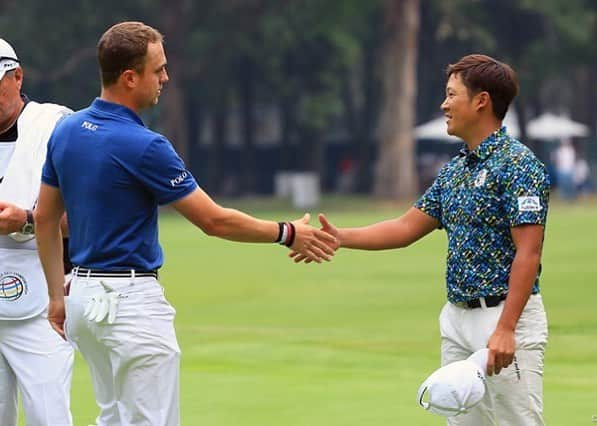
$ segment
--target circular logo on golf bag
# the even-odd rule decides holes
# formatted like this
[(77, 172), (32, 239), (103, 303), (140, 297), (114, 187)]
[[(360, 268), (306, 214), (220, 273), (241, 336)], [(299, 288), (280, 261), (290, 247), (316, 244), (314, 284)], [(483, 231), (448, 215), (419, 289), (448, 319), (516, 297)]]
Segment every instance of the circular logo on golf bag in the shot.
[(25, 278), (21, 275), (17, 273), (9, 272), (0, 274), (0, 301), (14, 301), (18, 300), (21, 296), (27, 292), (27, 286)]

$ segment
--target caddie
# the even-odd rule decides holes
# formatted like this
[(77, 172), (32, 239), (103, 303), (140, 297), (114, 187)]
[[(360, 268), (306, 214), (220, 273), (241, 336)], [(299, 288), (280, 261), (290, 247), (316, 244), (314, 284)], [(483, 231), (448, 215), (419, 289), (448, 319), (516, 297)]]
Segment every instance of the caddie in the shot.
[(69, 399), (73, 360), (73, 348), (53, 331), (47, 319), (48, 299), (46, 282), (35, 243), (35, 227), (32, 212), (38, 197), (42, 167), (45, 159), (47, 142), (57, 122), (71, 111), (66, 107), (54, 104), (33, 102), (21, 92), (24, 74), (15, 51), (7, 41), (0, 39), (0, 395), (0, 426), (17, 426), (17, 395), (20, 390), (27, 425), (38, 426), (46, 425), (59, 426), (72, 424)]

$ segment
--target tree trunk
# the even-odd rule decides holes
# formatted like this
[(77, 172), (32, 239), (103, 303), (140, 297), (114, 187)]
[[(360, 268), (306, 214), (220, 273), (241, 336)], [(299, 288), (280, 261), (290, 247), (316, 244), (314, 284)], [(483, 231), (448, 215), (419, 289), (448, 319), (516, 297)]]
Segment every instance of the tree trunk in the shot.
[(212, 120), (213, 126), (213, 133), (206, 166), (208, 170), (207, 177), (207, 181), (209, 186), (209, 190), (215, 194), (220, 194), (223, 186), (222, 183), (225, 178), (225, 174), (223, 170), (223, 165), (225, 157), (226, 141), (228, 137), (228, 128), (227, 124), (228, 112), (228, 106), (226, 94), (223, 94), (217, 105), (214, 109)]
[(241, 118), (241, 122), (243, 146), (243, 157), (241, 175), (241, 193), (250, 195), (255, 193), (256, 186), (255, 141), (255, 131), (256, 123), (255, 112), (257, 107), (256, 102), (255, 86), (254, 65), (249, 57), (243, 57), (240, 62), (238, 76)]
[(278, 170), (285, 171), (296, 169), (296, 159), (292, 156), (291, 141), (294, 136), (296, 131), (295, 120), (296, 100), (288, 96), (282, 96), (279, 101), (278, 107), (280, 112), (282, 127), (281, 131), (280, 152)]
[(385, 0), (385, 34), (382, 71), (384, 101), (380, 124), (380, 146), (377, 164), (374, 191), (377, 196), (387, 198), (413, 198), (418, 190), (416, 175), (416, 149), (413, 131), (415, 123), (416, 72), (419, 18), (419, 0)]
[(376, 75), (376, 63), (378, 62), (379, 50), (376, 43), (369, 42), (364, 45), (362, 85), (363, 89), (363, 103), (361, 111), (362, 121), (362, 127), (358, 142), (357, 152), (358, 166), (357, 192), (364, 193), (370, 193), (373, 183), (373, 169), (372, 164), (373, 160), (372, 156), (373, 152), (373, 136), (376, 118), (380, 109), (379, 101), (380, 95), (380, 83)]
[[(595, 54), (592, 55), (593, 60), (588, 64), (589, 71), (588, 92), (588, 108), (590, 112), (587, 116), (587, 120), (585, 124), (589, 125), (591, 130), (590, 137), (594, 139), (597, 135), (597, 101), (594, 95), (597, 91), (597, 62), (597, 58)], [(597, 22), (593, 19), (593, 40), (597, 40)]]
[(184, 54), (186, 39), (186, 24), (184, 6), (182, 0), (161, 2), (162, 24), (164, 35), (167, 40), (165, 47), (170, 81), (165, 85), (161, 101), (163, 105), (161, 109), (164, 132), (184, 161), (188, 163), (189, 153), (188, 126), (186, 122), (187, 118), (185, 111), (185, 94), (183, 86)]

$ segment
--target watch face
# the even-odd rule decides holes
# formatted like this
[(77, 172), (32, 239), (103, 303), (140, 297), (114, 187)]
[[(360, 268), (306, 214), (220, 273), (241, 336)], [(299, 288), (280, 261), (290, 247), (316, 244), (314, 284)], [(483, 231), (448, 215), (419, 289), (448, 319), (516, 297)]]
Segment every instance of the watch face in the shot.
[(22, 228), (21, 233), (26, 234), (33, 234), (34, 232), (34, 225), (31, 223), (26, 223)]

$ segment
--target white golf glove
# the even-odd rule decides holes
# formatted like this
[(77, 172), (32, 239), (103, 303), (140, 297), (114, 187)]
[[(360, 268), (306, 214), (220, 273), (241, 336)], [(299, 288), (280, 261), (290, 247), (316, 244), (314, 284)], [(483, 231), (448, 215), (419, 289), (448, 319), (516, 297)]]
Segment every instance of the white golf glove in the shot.
[(103, 282), (99, 281), (105, 291), (93, 295), (87, 305), (83, 315), (88, 320), (98, 323), (102, 321), (107, 317), (108, 324), (114, 323), (116, 316), (121, 295), (112, 288)]

